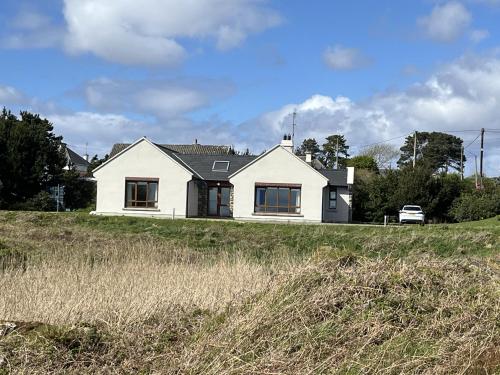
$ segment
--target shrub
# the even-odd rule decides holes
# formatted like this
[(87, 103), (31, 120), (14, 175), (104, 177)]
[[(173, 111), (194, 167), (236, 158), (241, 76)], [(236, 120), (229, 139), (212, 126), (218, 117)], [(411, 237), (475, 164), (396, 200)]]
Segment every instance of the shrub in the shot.
[(500, 195), (493, 193), (474, 192), (472, 193), (465, 193), (455, 200), (450, 211), (451, 215), (455, 220), (460, 222), (478, 220), (489, 218), (494, 216), (500, 213)]
[(18, 203), (11, 206), (10, 208), (17, 210), (34, 211), (54, 211), (56, 207), (55, 208), (56, 203), (49, 193), (45, 191), (41, 191), (34, 196), (30, 198), (23, 202)]

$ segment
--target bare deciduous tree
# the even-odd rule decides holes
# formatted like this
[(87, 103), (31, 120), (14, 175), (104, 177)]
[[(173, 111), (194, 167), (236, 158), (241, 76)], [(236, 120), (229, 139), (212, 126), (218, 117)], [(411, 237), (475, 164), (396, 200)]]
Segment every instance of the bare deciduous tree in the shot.
[(377, 145), (373, 145), (363, 149), (360, 155), (369, 156), (373, 158), (377, 163), (378, 169), (391, 168), (391, 162), (400, 156), (400, 152), (395, 146), (388, 144), (379, 144)]

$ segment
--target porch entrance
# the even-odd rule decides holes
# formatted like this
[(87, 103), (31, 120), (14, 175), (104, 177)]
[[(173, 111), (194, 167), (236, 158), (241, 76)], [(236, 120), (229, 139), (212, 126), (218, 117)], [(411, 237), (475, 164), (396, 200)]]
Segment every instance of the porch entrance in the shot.
[(208, 189), (208, 216), (231, 217), (230, 206), (230, 195), (231, 189), (230, 187), (216, 186), (210, 186)]

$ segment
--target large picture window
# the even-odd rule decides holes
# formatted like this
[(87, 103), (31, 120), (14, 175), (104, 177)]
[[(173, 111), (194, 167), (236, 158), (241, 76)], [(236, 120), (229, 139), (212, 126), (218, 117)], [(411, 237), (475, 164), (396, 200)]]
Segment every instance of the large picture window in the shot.
[(136, 179), (126, 178), (125, 205), (126, 208), (158, 208), (158, 179)]
[(256, 184), (255, 191), (255, 213), (287, 214), (299, 214), (301, 206), (301, 189), (300, 185), (290, 185), (272, 184), (268, 185), (260, 184)]

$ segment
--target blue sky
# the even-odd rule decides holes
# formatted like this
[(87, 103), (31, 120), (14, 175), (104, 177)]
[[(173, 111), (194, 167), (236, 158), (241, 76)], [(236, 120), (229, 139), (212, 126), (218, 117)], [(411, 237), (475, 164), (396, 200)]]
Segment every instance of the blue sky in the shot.
[[(190, 143), (196, 138), (202, 143), (222, 143), (259, 152), (278, 142), (282, 133), (290, 131), (291, 112), (297, 110), (297, 140), (314, 136), (320, 143), (328, 134), (343, 133), (355, 154), (366, 145), (419, 131), (447, 131), (463, 137), (467, 144), (476, 137), (481, 126), (487, 128), (486, 173), (499, 176), (500, 132), (500, 91), (500, 0), (431, 1), (366, 1), (204, 0), (180, 2), (171, 0), (146, 0), (139, 2), (120, 0), (50, 0), (43, 2), (2, 0), (0, 8), (0, 104), (15, 111), (26, 109), (38, 112), (53, 122), (56, 130), (76, 151), (83, 153), (87, 142), (89, 153), (105, 154), (114, 142), (132, 141), (143, 135), (162, 143)], [(479, 149), (476, 141), (466, 150), (470, 161)], [(402, 137), (389, 142), (399, 147), (403, 141)]]

